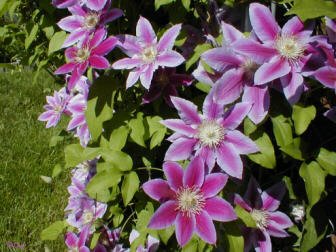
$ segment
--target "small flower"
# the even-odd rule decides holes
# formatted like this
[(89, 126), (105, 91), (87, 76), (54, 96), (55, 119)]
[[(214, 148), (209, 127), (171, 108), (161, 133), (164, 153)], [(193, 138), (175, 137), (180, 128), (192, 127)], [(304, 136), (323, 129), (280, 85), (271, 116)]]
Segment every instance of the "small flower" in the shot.
[(178, 119), (170, 119), (162, 121), (162, 124), (176, 132), (168, 139), (173, 142), (167, 151), (165, 156), (165, 160), (174, 161), (184, 160), (197, 155), (201, 156), (205, 161), (210, 171), (214, 166), (216, 161), (221, 169), (231, 176), (242, 179), (243, 165), (240, 154), (247, 154), (256, 152), (259, 150), (256, 144), (250, 139), (236, 129), (248, 113), (251, 107), (250, 103), (237, 103), (225, 112), (223, 106), (217, 103), (213, 99), (213, 89), (205, 99), (203, 106), (203, 115), (199, 114), (197, 110), (197, 106), (191, 102), (181, 98), (171, 96), (171, 100), (177, 110), (182, 120)]
[(47, 96), (46, 99), (48, 104), (43, 107), (46, 111), (41, 114), (38, 119), (40, 121), (47, 121), (46, 128), (55, 127), (61, 119), (61, 115), (66, 112), (68, 102), (71, 97), (71, 96), (67, 93), (65, 88), (62, 88), (62, 89), (58, 91), (54, 91), (54, 95), (52, 96)]
[(205, 176), (204, 167), (204, 163), (201, 157), (195, 157), (189, 164), (185, 171), (178, 163), (172, 162), (165, 162), (163, 168), (167, 181), (160, 179), (154, 179), (147, 182), (143, 185), (144, 192), (154, 199), (162, 203), (150, 220), (148, 227), (154, 229), (163, 229), (175, 224), (176, 237), (179, 245), (184, 246), (191, 238), (194, 232), (203, 240), (208, 243), (212, 244), (216, 244), (216, 232), (213, 220), (224, 222), (231, 221), (237, 218), (232, 206), (226, 201), (216, 195), (221, 191), (227, 182), (228, 176), (221, 173), (213, 173)]
[[(141, 245), (137, 247), (136, 252), (154, 252), (158, 250), (160, 241), (159, 240), (155, 238), (150, 235), (148, 235), (146, 243), (146, 247), (145, 248)], [(134, 229), (133, 229), (130, 234), (129, 240), (130, 244), (132, 244), (134, 240), (138, 238), (140, 236), (139, 232)]]
[(302, 205), (297, 204), (292, 206), (292, 210), (290, 214), (294, 217), (295, 222), (302, 222), (305, 216), (305, 209), (303, 205)]
[(261, 190), (254, 178), (251, 178), (249, 182), (247, 190), (243, 199), (240, 195), (236, 194), (234, 200), (235, 204), (243, 208), (249, 213), (256, 224), (257, 228), (247, 228), (244, 230), (245, 246), (245, 251), (249, 251), (252, 246), (254, 246), (256, 250), (266, 252), (272, 251), (272, 244), (269, 236), (280, 237), (287, 237), (288, 235), (284, 229), (291, 227), (293, 224), (289, 217), (280, 211), (276, 211), (280, 205), (280, 201), (285, 193), (285, 187), (282, 182), (271, 187), (264, 191)]
[(181, 24), (175, 25), (166, 31), (158, 42), (154, 31), (149, 21), (143, 17), (140, 17), (136, 27), (136, 37), (131, 35), (126, 35), (120, 39), (120, 46), (130, 58), (126, 58), (119, 60), (111, 66), (115, 69), (134, 69), (129, 74), (126, 83), (126, 87), (128, 88), (134, 85), (140, 77), (141, 84), (147, 89), (150, 87), (154, 72), (158, 69), (159, 66), (166, 67), (175, 67), (184, 62), (184, 58), (178, 53), (172, 50), (175, 41), (181, 29)]
[(88, 239), (90, 226), (87, 226), (80, 232), (79, 237), (74, 233), (72, 232), (68, 232), (66, 235), (65, 239), (65, 243), (67, 246), (70, 252), (80, 251), (81, 252), (90, 252), (90, 250), (85, 244), (87, 240)]

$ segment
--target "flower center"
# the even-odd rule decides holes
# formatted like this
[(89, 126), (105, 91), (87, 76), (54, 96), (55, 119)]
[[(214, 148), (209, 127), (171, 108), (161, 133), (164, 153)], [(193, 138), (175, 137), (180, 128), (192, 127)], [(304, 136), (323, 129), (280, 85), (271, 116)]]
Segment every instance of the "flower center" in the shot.
[(84, 223), (82, 224), (87, 224), (91, 222), (92, 222), (93, 218), (94, 217), (92, 212), (88, 211), (85, 211), (83, 214), (83, 221)]
[(279, 53), (285, 58), (291, 61), (296, 61), (301, 57), (303, 56), (305, 49), (304, 45), (303, 45), (298, 41), (296, 37), (292, 36), (282, 36), (278, 37), (275, 43), (275, 46)]
[(203, 208), (205, 203), (204, 195), (200, 192), (199, 188), (189, 187), (185, 187), (178, 190), (177, 195), (178, 206), (176, 210), (180, 211), (185, 215), (189, 216), (189, 217), (193, 214), (199, 214)]
[(262, 230), (263, 230), (267, 227), (268, 223), (269, 215), (266, 211), (263, 210), (253, 209), (250, 214), (251, 214), (251, 216), (254, 220), (255, 221), (258, 228)]
[(150, 46), (146, 48), (145, 48), (142, 53), (142, 60), (146, 63), (150, 63), (154, 62), (154, 59), (155, 61), (157, 55), (157, 51), (155, 47), (154, 46)]
[(99, 21), (99, 15), (96, 13), (90, 13), (89, 15), (85, 17), (84, 24), (85, 27), (89, 29), (94, 29), (98, 23)]
[(253, 80), (254, 75), (259, 66), (258, 64), (251, 59), (247, 59), (241, 66), (244, 70), (244, 74), (247, 79), (249, 80)]
[(207, 146), (212, 148), (216, 147), (221, 143), (224, 138), (225, 134), (225, 129), (215, 121), (203, 121), (201, 125), (198, 128), (198, 137), (200, 141), (203, 146)]
[(54, 110), (56, 114), (61, 114), (63, 111), (63, 106), (59, 105), (58, 105), (54, 107)]
[(78, 49), (75, 60), (78, 62), (82, 62), (88, 59), (89, 55), (90, 55), (90, 51), (86, 48), (82, 48)]

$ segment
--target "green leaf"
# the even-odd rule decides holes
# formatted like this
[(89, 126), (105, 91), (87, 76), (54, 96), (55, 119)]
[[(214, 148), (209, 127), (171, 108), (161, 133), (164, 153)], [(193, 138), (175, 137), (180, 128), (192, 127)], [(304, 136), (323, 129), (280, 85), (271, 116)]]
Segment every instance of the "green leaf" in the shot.
[(190, 6), (191, 0), (181, 0), (182, 4), (187, 11), (191, 10), (190, 9)]
[(121, 190), (123, 201), (125, 206), (127, 206), (129, 202), (133, 199), (134, 194), (138, 191), (140, 183), (138, 176), (135, 172), (130, 172), (129, 174), (125, 175), (124, 180), (122, 184)]
[(287, 118), (282, 115), (277, 115), (279, 116), (273, 117), (271, 119), (273, 126), (273, 132), (275, 136), (278, 146), (284, 146), (288, 145), (293, 142), (292, 132), (292, 128), (290, 119)]
[(228, 251), (243, 252), (244, 250), (244, 239), (242, 235), (241, 231), (238, 225), (234, 222), (227, 222), (229, 223), (224, 223), (225, 234), (226, 244), (226, 250), (224, 251)]
[(127, 139), (129, 131), (129, 129), (125, 126), (121, 126), (118, 128), (113, 130), (110, 136), (109, 145), (110, 148), (116, 150), (120, 150), (125, 146)]
[(318, 156), (316, 160), (318, 160), (317, 161), (327, 173), (333, 176), (336, 176), (336, 154), (335, 152), (331, 152), (323, 148), (321, 148)]
[(205, 83), (197, 82), (195, 86), (195, 87), (205, 93), (209, 93), (211, 89), (211, 86), (210, 85)]
[(210, 44), (206, 43), (198, 45), (197, 45), (194, 50), (194, 54), (187, 60), (186, 65), (186, 70), (187, 70), (198, 61), (202, 53), (212, 48)]
[(133, 166), (133, 162), (131, 157), (127, 154), (121, 151), (103, 148), (101, 152), (102, 158), (107, 162), (113, 167), (121, 171), (127, 171), (131, 170)]
[(326, 174), (322, 169), (318, 163), (314, 161), (312, 161), (312, 162), (308, 164), (304, 163), (301, 166), (299, 172), (300, 175), (303, 179), (305, 183), (306, 192), (308, 197), (309, 205), (312, 206), (318, 202), (321, 198), (321, 196), (325, 188), (325, 180)]
[(167, 245), (168, 241), (173, 234), (174, 234), (175, 230), (174, 226), (172, 226), (167, 228), (159, 230), (158, 229), (158, 234), (160, 238), (161, 241), (166, 245)]
[(294, 192), (292, 183), (290, 178), (286, 176), (283, 179), (284, 182), (287, 188), (287, 190), (289, 194), (289, 198), (292, 200), (296, 200), (297, 198)]
[(155, 6), (155, 10), (158, 10), (161, 6), (169, 4), (175, 2), (175, 0), (155, 0), (154, 4)]
[(331, 18), (336, 18), (336, 5), (333, 1), (319, 0), (296, 0), (293, 7), (285, 14), (288, 15), (297, 15), (303, 20), (301, 21), (306, 21), (307, 19), (311, 19), (323, 16), (327, 16)]
[(60, 175), (62, 171), (62, 166), (60, 164), (56, 164), (53, 169), (52, 174), (52, 178), (54, 178)]
[(247, 116), (244, 120), (244, 124), (243, 122), (244, 128), (244, 134), (248, 136), (257, 130), (257, 125), (255, 125)]
[(295, 159), (303, 161), (304, 160), (302, 151), (301, 150), (301, 140), (298, 136), (298, 138), (295, 138), (291, 144), (281, 147), (280, 146), (280, 150), (287, 154)]
[(244, 209), (238, 205), (235, 207), (235, 211), (240, 220), (245, 224), (245, 226), (249, 227), (256, 228), (256, 224), (254, 220), (251, 216), (249, 212), (248, 212)]
[(294, 122), (294, 125), (296, 134), (300, 135), (305, 132), (312, 120), (315, 118), (316, 114), (316, 108), (312, 105), (313, 106), (303, 107), (300, 105), (294, 105), (293, 107), (292, 118)]
[(62, 233), (64, 229), (68, 226), (66, 221), (64, 220), (62, 221), (57, 221), (53, 223), (42, 231), (40, 235), (41, 240), (56, 240), (61, 233)]
[(84, 161), (91, 160), (97, 157), (100, 153), (101, 149), (99, 148), (89, 148), (91, 147), (83, 148), (81, 145), (77, 144), (73, 144), (66, 146), (64, 150), (65, 154), (65, 162), (66, 162), (65, 166), (66, 168), (73, 167)]
[(54, 52), (58, 51), (58, 50), (62, 49), (62, 46), (67, 36), (66, 32), (62, 31), (58, 31), (60, 32), (53, 33), (55, 34), (51, 37), (48, 48), (48, 55), (50, 55)]
[(267, 133), (257, 130), (257, 131), (250, 135), (250, 137), (258, 146), (261, 152), (257, 153), (248, 155), (249, 159), (250, 159), (254, 162), (266, 168), (268, 168), (272, 169), (276, 166), (276, 162), (274, 150), (273, 145)]
[(131, 130), (130, 138), (136, 143), (141, 146), (146, 147), (145, 141), (146, 137), (146, 131), (144, 123), (143, 113), (139, 113), (141, 112), (137, 113), (137, 117), (134, 119), (130, 120), (129, 124), (128, 124)]
[(27, 50), (35, 39), (37, 35), (39, 27), (38, 24), (34, 24), (34, 25), (28, 36), (26, 37), (25, 42), (25, 49)]
[(157, 146), (160, 145), (164, 138), (167, 130), (165, 129), (167, 128), (162, 128), (164, 129), (160, 129), (160, 130), (155, 132), (151, 139), (150, 144), (150, 149), (152, 149)]

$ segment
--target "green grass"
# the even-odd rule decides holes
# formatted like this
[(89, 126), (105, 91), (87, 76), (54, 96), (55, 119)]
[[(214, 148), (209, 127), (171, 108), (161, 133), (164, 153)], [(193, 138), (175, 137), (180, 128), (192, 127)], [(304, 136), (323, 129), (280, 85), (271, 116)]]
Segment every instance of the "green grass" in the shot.
[[(40, 179), (40, 175), (51, 176), (52, 170), (55, 165), (63, 161), (63, 146), (49, 148), (49, 141), (51, 137), (61, 129), (45, 129), (44, 123), (37, 121), (37, 117), (43, 110), (46, 95), (59, 88), (47, 74), (41, 74), (36, 84), (32, 84), (33, 74), (29, 72), (0, 72), (0, 158), (0, 251), (44, 251), (46, 244), (53, 252), (65, 251), (62, 237), (52, 242), (42, 242), (39, 237), (41, 231), (54, 221), (63, 219), (64, 215), (63, 209), (65, 208), (68, 195), (66, 189), (69, 183), (68, 174), (64, 173), (50, 184), (46, 184)], [(24, 249), (11, 249), (7, 247), (8, 242), (17, 242), (24, 245)]]

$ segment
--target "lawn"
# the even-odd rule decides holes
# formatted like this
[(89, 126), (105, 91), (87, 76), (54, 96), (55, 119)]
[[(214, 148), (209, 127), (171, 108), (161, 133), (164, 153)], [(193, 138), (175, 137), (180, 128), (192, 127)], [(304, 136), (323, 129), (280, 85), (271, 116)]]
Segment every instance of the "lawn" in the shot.
[[(0, 140), (0, 193), (1, 197), (0, 212), (0, 251), (44, 251), (46, 245), (52, 251), (64, 251), (63, 238), (59, 237), (58, 241), (50, 242), (44, 242), (39, 239), (40, 231), (56, 220), (61, 220), (64, 214), (63, 210), (67, 200), (67, 193), (66, 189), (69, 182), (69, 177), (65, 171), (50, 184), (43, 182), (39, 175), (51, 176), (54, 165), (63, 161), (63, 144), (53, 148), (49, 147), (50, 138), (61, 129), (45, 129), (44, 123), (37, 121), (37, 117), (43, 110), (46, 95), (52, 93), (52, 89), (58, 89), (52, 78), (45, 73), (40, 76), (34, 85), (33, 80), (33, 74), (25, 71), (15, 71), (13, 72), (0, 72)], [(17, 249), (9, 248), (16, 243)]]

